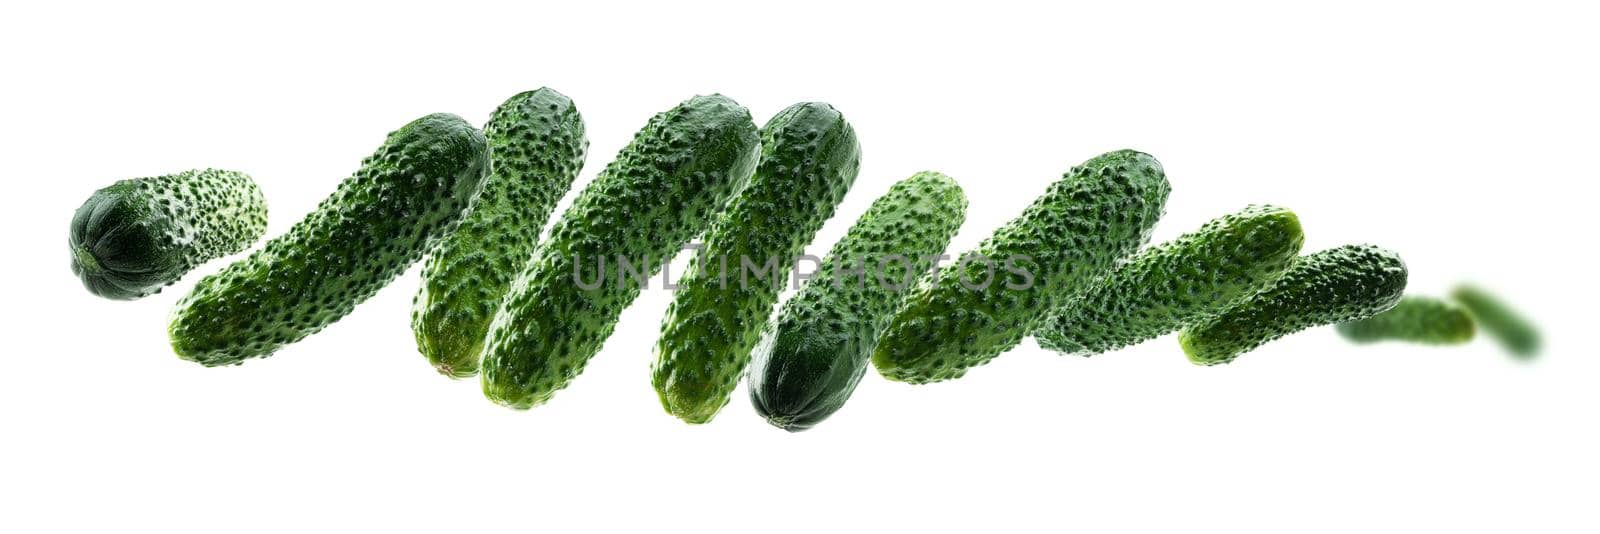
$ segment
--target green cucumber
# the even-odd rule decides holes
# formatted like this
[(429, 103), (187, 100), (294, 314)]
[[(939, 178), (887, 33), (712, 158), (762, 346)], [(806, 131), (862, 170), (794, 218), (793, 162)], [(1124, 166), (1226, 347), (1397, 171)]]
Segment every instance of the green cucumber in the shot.
[(386, 142), (309, 215), (251, 255), (204, 279), (175, 308), (168, 331), (172, 345), (178, 356), (209, 366), (237, 364), (251, 358), (264, 357), (335, 322), (401, 274), (454, 228), (482, 185), (489, 163), (487, 144), (483, 134), (455, 115), (433, 114), (417, 120), (388, 135)]
[(792, 432), (809, 429), (839, 410), (850, 397), (865, 372), (877, 340), (914, 280), (930, 270), (964, 221), (967, 201), (959, 185), (946, 175), (926, 171), (896, 183), (887, 193), (875, 201), (832, 249), (803, 288), (783, 306), (776, 321), (765, 330), (754, 352), (748, 392), (757, 412), (773, 425)]
[(457, 230), (430, 253), (422, 268), (422, 283), (413, 303), (412, 328), (419, 350), (441, 374), (459, 379), (476, 375), (483, 341), (501, 301), (517, 273), (530, 261), (541, 231), (558, 201), (567, 192), (583, 165), (588, 144), (583, 120), (570, 99), (555, 90), (544, 88), (515, 95), (502, 104), (483, 127), (490, 146), (492, 171), (471, 211), (462, 220)]
[(1483, 289), (1472, 285), (1462, 285), (1452, 290), (1451, 297), (1466, 308), (1489, 337), (1493, 339), (1513, 355), (1522, 358), (1530, 358), (1538, 354), (1542, 344), (1541, 335), (1531, 321), (1496, 297)]
[[(485, 341), (480, 378), (485, 395), (493, 401), (519, 410), (542, 404), (576, 377), (613, 331), (620, 313), (641, 293), (641, 285), (692, 238), (705, 230), (722, 205), (751, 177), (759, 150), (760, 137), (747, 109), (724, 96), (698, 96), (652, 118), (606, 169), (578, 196), (537, 249), (534, 261), (519, 275), (505, 299)], [(644, 281), (632, 279), (618, 258), (647, 273)]]
[(1240, 355), (1286, 335), (1310, 328), (1370, 317), (1393, 307), (1401, 297), (1407, 282), (1407, 269), (1400, 257), (1392, 251), (1369, 245), (1347, 245), (1301, 257), (1282, 275), (1258, 293), (1236, 304), (1217, 316), (1184, 329), (1178, 339), (1191, 362), (1201, 365), (1216, 365), (1230, 362)]
[(1467, 343), (1473, 339), (1476, 329), (1472, 316), (1464, 307), (1451, 301), (1423, 296), (1404, 296), (1393, 308), (1365, 319), (1340, 323), (1336, 327), (1337, 332), (1348, 340), (1358, 343), (1370, 343), (1382, 341), (1402, 341), (1433, 345), (1455, 345)]
[(263, 235), (267, 225), (267, 204), (254, 180), (240, 172), (212, 169), (186, 171), (162, 176), (122, 180), (93, 193), (76, 211), (68, 229), (72, 271), (92, 294), (113, 300), (132, 300), (155, 294), (201, 263), (246, 249)]
[(957, 378), (1019, 343), (1050, 311), (1076, 297), (1144, 243), (1162, 213), (1170, 188), (1160, 164), (1151, 156), (1130, 149), (1104, 154), (1070, 170), (1017, 218), (1006, 224), (961, 260), (938, 271), (932, 280), (915, 288), (883, 334), (872, 357), (875, 368), (888, 379), (914, 383), (926, 383)]
[(1056, 310), (1033, 333), (1041, 347), (1063, 353), (1087, 356), (1118, 349), (1178, 330), (1194, 322), (1215, 315), (1234, 302), (1255, 293), (1286, 270), (1300, 251), (1304, 236), (1295, 213), (1280, 207), (1258, 205), (1209, 221), (1198, 230), (1140, 252), (1096, 284), (1080, 298)]
[(708, 231), (700, 255), (692, 259), (663, 321), (651, 380), (666, 411), (688, 423), (707, 423), (728, 402), (749, 361), (749, 355), (774, 307), (790, 268), (854, 183), (859, 169), (860, 147), (853, 129), (838, 111), (823, 102), (796, 103), (777, 114), (763, 127), (760, 162), (748, 184), (730, 202)]

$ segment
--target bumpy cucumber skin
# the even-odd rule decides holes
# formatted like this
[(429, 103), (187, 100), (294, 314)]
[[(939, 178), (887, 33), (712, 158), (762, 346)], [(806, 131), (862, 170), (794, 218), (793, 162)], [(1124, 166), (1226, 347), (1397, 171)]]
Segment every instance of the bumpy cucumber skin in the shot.
[[(1052, 310), (1082, 293), (1093, 282), (1148, 240), (1152, 227), (1162, 214), (1170, 188), (1160, 164), (1148, 154), (1124, 150), (1100, 155), (1070, 170), (1020, 215), (978, 246), (973, 253), (992, 262), (993, 271), (982, 261), (956, 262), (939, 270), (931, 281), (914, 289), (886, 329), (874, 352), (873, 365), (888, 379), (913, 383), (927, 383), (957, 378), (1019, 343)], [(1004, 269), (1004, 261), (1022, 258), (1011, 266), (1032, 275), (1033, 279)]]
[[(765, 327), (794, 260), (833, 213), (858, 176), (861, 149), (852, 127), (837, 110), (823, 102), (796, 103), (777, 114), (763, 127), (760, 164), (746, 186), (729, 203), (705, 236), (702, 253), (693, 259), (665, 315), (651, 380), (665, 411), (693, 425), (708, 422), (728, 403), (749, 361), (750, 352)], [(743, 258), (759, 266), (775, 258), (777, 272), (751, 276), (742, 265)], [(726, 273), (718, 258), (727, 259)]]
[[(578, 375), (612, 332), (622, 311), (643, 289), (634, 280), (618, 281), (618, 255), (653, 274), (690, 239), (708, 227), (713, 216), (753, 172), (759, 151), (759, 133), (746, 109), (725, 96), (698, 96), (654, 117), (578, 197), (553, 228), (550, 237), (538, 247), (535, 260), (519, 275), (492, 324), (485, 344), (480, 378), (484, 393), (491, 401), (522, 410), (545, 402)], [(596, 282), (602, 260), (612, 265), (596, 289), (584, 289), (577, 281)]]
[(264, 234), (267, 223), (268, 205), (254, 181), (244, 173), (205, 168), (161, 176), (122, 180), (93, 193), (76, 211), (69, 227), (69, 247), (72, 255), (71, 268), (93, 295), (115, 300), (133, 300), (156, 293), (201, 263), (246, 249)]
[(1391, 251), (1370, 245), (1347, 245), (1301, 257), (1272, 284), (1213, 318), (1186, 328), (1179, 336), (1180, 344), (1190, 360), (1199, 365), (1215, 365), (1231, 362), (1238, 356), (1276, 339), (1308, 328), (1367, 318), (1390, 309), (1400, 300), (1407, 282), (1407, 268), (1399, 256)]
[(1455, 345), (1467, 343), (1473, 339), (1476, 329), (1472, 316), (1464, 307), (1453, 302), (1425, 296), (1404, 296), (1393, 308), (1365, 319), (1341, 323), (1335, 329), (1346, 339), (1356, 343), (1371, 343), (1383, 341), (1402, 341), (1432, 345)]
[[(838, 411), (850, 397), (865, 372), (879, 336), (913, 283), (930, 269), (964, 221), (968, 201), (959, 185), (946, 175), (925, 171), (895, 184), (888, 193), (876, 200), (833, 248), (804, 287), (782, 307), (777, 320), (765, 330), (754, 352), (748, 392), (756, 411), (774, 426), (793, 432), (809, 429)], [(882, 278), (849, 274), (865, 264), (867, 272), (876, 274), (882, 261)], [(897, 255), (908, 259), (908, 263), (886, 258)]]
[(581, 115), (568, 97), (547, 87), (515, 95), (502, 104), (483, 127), (490, 146), (492, 170), (469, 214), (465, 215), (456, 231), (445, 238), (423, 263), (421, 287), (413, 302), (412, 328), (419, 350), (440, 373), (456, 379), (476, 375), (483, 341), (501, 301), (515, 276), (530, 261), (541, 231), (558, 201), (566, 194), (583, 165), (588, 143)]
[(1066, 354), (1091, 355), (1111, 351), (1173, 332), (1195, 322), (1215, 315), (1233, 303), (1260, 290), (1291, 265), (1303, 245), (1303, 234), (1296, 214), (1276, 206), (1255, 205), (1210, 221), (1196, 231), (1137, 253), (1081, 297), (1060, 308), (1033, 332), (1041, 347)]
[(237, 364), (251, 358), (264, 357), (335, 322), (394, 279), (453, 230), (481, 186), (489, 166), (487, 143), (482, 133), (454, 114), (432, 114), (419, 119), (388, 135), (386, 142), (310, 214), (253, 254), (204, 279), (175, 308), (168, 330), (172, 346), (180, 357), (209, 366)]
[(1455, 288), (1450, 295), (1455, 301), (1466, 307), (1486, 334), (1514, 356), (1526, 359), (1537, 355), (1542, 345), (1541, 335), (1532, 322), (1488, 292), (1475, 286), (1465, 285)]

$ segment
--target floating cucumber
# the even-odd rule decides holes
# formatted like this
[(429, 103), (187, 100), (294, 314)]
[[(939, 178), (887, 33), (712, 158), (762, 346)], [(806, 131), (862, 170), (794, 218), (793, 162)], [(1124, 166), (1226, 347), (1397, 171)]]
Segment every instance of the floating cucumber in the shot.
[(775, 426), (791, 431), (806, 430), (838, 411), (850, 397), (866, 369), (877, 340), (912, 283), (929, 270), (964, 221), (967, 201), (957, 182), (937, 172), (922, 172), (899, 182), (872, 204), (834, 247), (801, 291), (785, 303), (775, 323), (767, 328), (755, 350), (750, 373), (749, 394), (757, 412)]
[(483, 182), (488, 166), (488, 145), (483, 135), (460, 117), (436, 113), (417, 120), (388, 135), (386, 142), (308, 216), (252, 254), (203, 280), (177, 304), (168, 330), (172, 345), (178, 356), (210, 366), (242, 363), (246, 359), (266, 356), (337, 321), (404, 271), (455, 227)]
[(1018, 217), (999, 229), (973, 252), (938, 271), (930, 282), (915, 287), (878, 342), (872, 362), (882, 375), (897, 382), (926, 383), (961, 377), (968, 368), (985, 363), (1015, 345), (1043, 319), (1044, 314), (1084, 292), (1090, 283), (1108, 273), (1112, 267), (1143, 244), (1163, 210), (1169, 187), (1160, 164), (1152, 156), (1129, 149), (1100, 155), (1067, 172)]
[(1400, 257), (1391, 251), (1370, 245), (1347, 245), (1300, 257), (1284, 274), (1258, 293), (1238, 303), (1219, 315), (1186, 328), (1178, 339), (1190, 361), (1202, 365), (1229, 363), (1238, 356), (1286, 335), (1312, 327), (1356, 320), (1372, 316), (1392, 308), (1402, 296), (1407, 280), (1407, 269)]
[(707, 423), (729, 400), (749, 360), (749, 355), (772, 311), (792, 264), (848, 191), (859, 171), (860, 147), (853, 129), (839, 112), (826, 103), (809, 102), (792, 105), (776, 115), (763, 127), (760, 162), (748, 184), (733, 198), (708, 231), (701, 254), (693, 259), (667, 311), (657, 346), (652, 382), (666, 411), (690, 423)]
[(1466, 307), (1487, 335), (1515, 356), (1527, 358), (1537, 355), (1542, 345), (1541, 337), (1537, 328), (1521, 314), (1482, 288), (1470, 285), (1462, 285), (1452, 290), (1451, 297), (1462, 305)]
[(1338, 324), (1335, 329), (1345, 338), (1356, 343), (1369, 343), (1383, 341), (1403, 341), (1434, 345), (1450, 345), (1463, 344), (1473, 340), (1476, 328), (1472, 316), (1461, 305), (1445, 300), (1421, 296), (1403, 296), (1393, 308), (1368, 318)]
[(490, 146), (492, 171), (471, 211), (462, 220), (458, 229), (433, 250), (423, 265), (421, 286), (413, 304), (412, 329), (419, 349), (441, 374), (462, 379), (476, 374), (484, 336), (513, 278), (531, 259), (541, 231), (554, 208), (581, 170), (588, 144), (582, 118), (570, 99), (554, 90), (544, 88), (515, 95), (502, 104), (483, 127)]
[[(640, 294), (643, 284), (690, 239), (707, 228), (712, 218), (732, 194), (747, 181), (754, 168), (761, 138), (746, 109), (725, 96), (699, 96), (653, 118), (583, 192), (553, 227), (549, 238), (538, 247), (533, 262), (518, 276), (491, 325), (485, 344), (480, 379), (487, 398), (512, 408), (525, 409), (543, 403), (575, 378), (612, 332), (622, 310)], [(634, 279), (629, 270), (644, 271), (645, 281)]]
[(1032, 333), (1042, 347), (1060, 352), (1088, 356), (1121, 348), (1172, 332), (1198, 320), (1214, 316), (1229, 305), (1260, 290), (1287, 269), (1302, 248), (1303, 236), (1296, 214), (1284, 208), (1258, 205), (1209, 221), (1198, 230), (1140, 252), (1096, 284), (1086, 294), (1058, 309)]
[(132, 300), (156, 293), (201, 263), (246, 249), (261, 237), (267, 226), (267, 204), (254, 180), (240, 172), (212, 169), (186, 171), (162, 176), (122, 180), (93, 193), (76, 211), (69, 228), (69, 247), (72, 253), (71, 268), (91, 293), (108, 299)]

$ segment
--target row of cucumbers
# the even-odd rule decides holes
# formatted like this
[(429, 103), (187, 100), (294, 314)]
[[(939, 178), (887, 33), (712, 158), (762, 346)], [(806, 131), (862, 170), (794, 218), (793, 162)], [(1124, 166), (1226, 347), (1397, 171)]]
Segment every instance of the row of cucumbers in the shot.
[[(656, 346), (652, 382), (666, 411), (690, 423), (708, 422), (728, 403), (743, 376), (757, 410), (779, 428), (803, 430), (830, 416), (848, 399), (870, 363), (888, 379), (921, 384), (957, 378), (1032, 336), (1045, 348), (1084, 355), (1106, 352), (1179, 330), (1182, 347), (1196, 364), (1221, 364), (1278, 337), (1310, 327), (1374, 317), (1400, 303), (1408, 272), (1397, 254), (1371, 245), (1351, 245), (1301, 256), (1303, 236), (1295, 214), (1277, 206), (1249, 206), (1168, 243), (1143, 249), (1170, 193), (1162, 167), (1152, 156), (1129, 150), (1106, 153), (1074, 167), (1020, 214), (965, 256), (1006, 260), (1003, 272), (985, 262), (937, 261), (964, 220), (967, 201), (957, 182), (937, 172), (921, 172), (894, 185), (865, 212), (820, 263), (814, 277), (772, 317), (783, 283), (728, 283), (728, 260), (779, 258), (763, 276), (780, 281), (850, 189), (859, 171), (860, 147), (851, 125), (827, 103), (800, 103), (783, 110), (758, 130), (746, 109), (722, 95), (698, 96), (652, 118), (539, 240), (544, 224), (583, 166), (588, 143), (582, 118), (570, 100), (554, 90), (542, 89), (515, 95), (496, 110), (481, 132), (454, 114), (429, 115), (400, 128), (306, 218), (247, 257), (202, 280), (177, 305), (168, 328), (173, 350), (182, 358), (215, 367), (266, 356), (335, 322), (426, 255), (411, 322), (418, 348), (441, 373), (459, 379), (479, 374), (486, 397), (519, 410), (542, 404), (577, 377), (612, 332), (621, 313), (641, 292), (642, 284), (607, 279), (606, 261), (631, 258), (637, 275), (649, 278), (696, 236), (701, 248), (677, 286)], [(94, 194), (74, 216), (70, 236), (74, 272), (98, 295), (125, 300), (155, 293), (204, 261), (246, 249), (266, 231), (266, 203), (253, 181), (236, 171), (205, 170), (119, 182)], [(1434, 326), (1435, 314), (1409, 312), (1387, 338)]]

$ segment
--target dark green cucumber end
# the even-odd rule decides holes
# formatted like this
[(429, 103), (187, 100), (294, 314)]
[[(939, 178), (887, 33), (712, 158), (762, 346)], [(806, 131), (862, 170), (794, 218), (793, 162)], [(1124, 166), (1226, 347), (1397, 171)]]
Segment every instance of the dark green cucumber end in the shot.
[(797, 433), (810, 429), (822, 419), (810, 420), (806, 420), (799, 416), (768, 414), (763, 414), (763, 416), (768, 423), (775, 427), (791, 433)]
[(101, 275), (105, 273), (104, 267), (100, 265), (99, 260), (85, 247), (81, 245), (76, 245), (72, 247), (73, 257), (73, 262), (72, 267), (74, 272), (82, 276), (94, 276)]
[(866, 353), (860, 349), (853, 336), (823, 328), (781, 328), (788, 325), (780, 324), (764, 335), (762, 343), (754, 351), (749, 379), (749, 394), (755, 410), (772, 425), (790, 432), (799, 432), (817, 425), (841, 409), (854, 392), (867, 367)]
[(126, 181), (95, 192), (75, 213), (69, 229), (69, 247), (72, 271), (92, 294), (112, 300), (134, 300), (156, 293), (179, 278), (188, 268), (181, 251), (173, 245), (179, 241), (176, 229), (168, 217), (150, 214), (139, 202), (128, 200), (129, 192), (137, 187)]
[(764, 401), (752, 394), (752, 404), (756, 407), (756, 411), (772, 426), (793, 433), (808, 430), (827, 419), (844, 405), (844, 400), (848, 399), (848, 393), (836, 399), (813, 403), (806, 406), (781, 408)]

